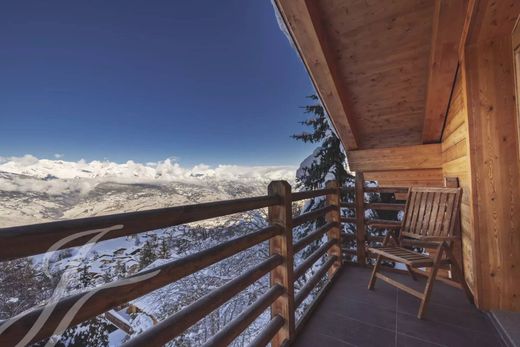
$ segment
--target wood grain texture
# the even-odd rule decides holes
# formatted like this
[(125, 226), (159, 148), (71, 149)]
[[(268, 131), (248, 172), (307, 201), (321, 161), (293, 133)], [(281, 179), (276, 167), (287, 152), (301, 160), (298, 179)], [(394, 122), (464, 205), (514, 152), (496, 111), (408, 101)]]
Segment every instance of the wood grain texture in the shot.
[(366, 172), (364, 173), (366, 181), (377, 181), (380, 186), (389, 187), (418, 186), (442, 186), (443, 174), (441, 167), (435, 169), (420, 169), (398, 170), (380, 171)]
[[(520, 310), (520, 168), (518, 138), (516, 128), (516, 123), (511, 35), (499, 37), (486, 32), (485, 28), (480, 28), (482, 36), (494, 38), (489, 41), (477, 40), (478, 44), (466, 48), (466, 67), (469, 104), (468, 119), (473, 187), (476, 199), (472, 205), (475, 218), (476, 255), (478, 254), (480, 283), (479, 304), (481, 308)], [(489, 3), (486, 11), (495, 11), (494, 7)], [(485, 20), (489, 15), (480, 16)], [(501, 26), (494, 30), (503, 30)], [(479, 11), (485, 10), (479, 6)]]
[(286, 340), (290, 341), (294, 338), (295, 330), (294, 280), (294, 258), (292, 228), (292, 207), (291, 186), (285, 181), (272, 181), (268, 187), (268, 196), (278, 196), (281, 200), (281, 204), (268, 207), (268, 218), (270, 225), (276, 225), (282, 228), (283, 232), (279, 235), (270, 239), (269, 246), (270, 255), (280, 254), (283, 258), (283, 262), (271, 272), (270, 281), (272, 287), (280, 283), (285, 289), (284, 294), (277, 298), (271, 306), (271, 316), (273, 318), (279, 315), (284, 319), (284, 324), (271, 341), (272, 346), (277, 347), (281, 346)]
[(423, 143), (435, 143), (440, 141), (449, 103), (452, 88), (456, 73), (458, 62), (458, 49), (462, 36), (467, 1), (463, 0), (436, 0), (435, 4), (432, 35), (432, 44), (430, 56), (426, 105), (422, 137)]
[(478, 297), (476, 285), (476, 265), (478, 261), (476, 257), (474, 241), (475, 226), (472, 208), (473, 201), (470, 160), (469, 155), (469, 137), (467, 119), (467, 102), (464, 79), (465, 72), (461, 69), (457, 75), (444, 131), (441, 144), (443, 165), (442, 167), (443, 175), (449, 177), (457, 177), (459, 186), (463, 189), (461, 212), (461, 240), (462, 264), (465, 280), (476, 298)]
[[(376, 148), (418, 144), (422, 143), (422, 134), (431, 46), (434, 2), (430, 0), (371, 1), (357, 0), (348, 1), (336, 0), (276, 0), (278, 6), (303, 59), (345, 146), (349, 149), (362, 148)], [(342, 124), (348, 124), (355, 137), (355, 147), (348, 131), (342, 129)]]
[(328, 239), (336, 241), (334, 245), (327, 251), (328, 257), (335, 256), (337, 260), (334, 263), (330, 268), (328, 272), (328, 278), (333, 278), (334, 274), (338, 271), (342, 263), (342, 258), (340, 226), (341, 215), (340, 212), (340, 201), (339, 186), (337, 181), (328, 181), (326, 184), (326, 188), (333, 190), (334, 192), (326, 196), (326, 206), (334, 206), (334, 209), (326, 213), (325, 218), (327, 224), (334, 225), (327, 232)]
[(428, 144), (426, 145), (421, 145), (397, 147), (348, 151), (347, 156), (350, 169), (354, 171), (370, 172), (375, 171), (431, 169), (440, 169), (442, 166), (441, 144)]
[(358, 148), (357, 137), (353, 115), (345, 85), (337, 71), (337, 62), (333, 56), (332, 50), (326, 37), (320, 22), (319, 14), (314, 2), (308, 2), (304, 0), (276, 0), (276, 4), (288, 30), (304, 62), (327, 112), (331, 117), (334, 127), (346, 148), (353, 149)]

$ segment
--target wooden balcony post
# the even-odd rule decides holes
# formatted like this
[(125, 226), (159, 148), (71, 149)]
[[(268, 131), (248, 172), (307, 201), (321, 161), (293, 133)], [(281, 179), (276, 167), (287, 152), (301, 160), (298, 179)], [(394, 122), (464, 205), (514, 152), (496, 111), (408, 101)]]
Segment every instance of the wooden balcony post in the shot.
[(365, 238), (365, 218), (364, 195), (364, 176), (362, 172), (356, 172), (355, 181), (355, 194), (356, 216), (356, 228), (357, 258), (357, 262), (362, 265), (366, 265)]
[[(464, 269), (462, 253), (462, 234), (461, 219), (461, 215), (460, 210), (456, 219), (454, 232), (454, 236), (458, 236), (461, 238), (455, 240), (452, 245), (452, 251), (461, 269), (463, 276), (464, 272)], [(459, 188), (460, 186), (458, 177), (444, 177), (444, 187), (451, 188)], [(452, 270), (450, 273), (445, 275), (450, 278), (457, 281), (461, 280)], [(445, 272), (441, 269), (440, 273), (441, 275)], [(462, 194), (468, 194), (463, 191)], [(450, 265), (450, 271), (451, 267)]]
[(295, 333), (295, 315), (294, 292), (294, 281), (292, 225), (292, 207), (291, 186), (285, 181), (272, 181), (268, 187), (268, 194), (274, 196), (278, 196), (282, 198), (281, 204), (268, 207), (268, 220), (271, 225), (280, 225), (283, 229), (282, 234), (271, 238), (269, 246), (270, 250), (270, 254), (280, 254), (283, 258), (283, 263), (271, 272), (270, 280), (271, 286), (278, 284), (285, 288), (285, 293), (278, 298), (271, 306), (271, 317), (278, 315), (284, 319), (284, 325), (273, 338), (270, 345), (274, 347), (279, 347), (286, 341), (292, 341)]
[(327, 232), (328, 238), (330, 240), (332, 239), (337, 240), (337, 243), (330, 248), (328, 252), (329, 256), (337, 255), (337, 259), (328, 271), (329, 280), (342, 265), (342, 261), (341, 256), (342, 256), (341, 233), (340, 222), (341, 224), (340, 207), (340, 193), (339, 186), (337, 181), (329, 181), (325, 184), (327, 189), (335, 189), (335, 193), (329, 194), (326, 197), (326, 205), (328, 206), (332, 205), (337, 207), (332, 211), (326, 212), (325, 218), (327, 223), (332, 222), (338, 223)]

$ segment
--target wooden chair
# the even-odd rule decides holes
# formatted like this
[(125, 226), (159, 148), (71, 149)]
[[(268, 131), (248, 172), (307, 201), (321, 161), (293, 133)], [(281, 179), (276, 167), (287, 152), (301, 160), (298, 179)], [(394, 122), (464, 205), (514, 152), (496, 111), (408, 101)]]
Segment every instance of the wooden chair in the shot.
[[(409, 191), (406, 205), (404, 219), (400, 232), (397, 237), (394, 232), (389, 230), (383, 241), (382, 248), (369, 248), (369, 251), (377, 255), (376, 262), (368, 285), (368, 289), (373, 289), (377, 277), (406, 292), (419, 298), (421, 302), (417, 318), (422, 319), (430, 297), (434, 280), (441, 265), (451, 264), (451, 268), (471, 302), (473, 297), (466, 284), (460, 267), (453, 253), (453, 245), (455, 240), (460, 239), (460, 235), (454, 235), (455, 225), (459, 212), (462, 192), (460, 188), (426, 188), (412, 187)], [(416, 268), (429, 268), (427, 274), (427, 282), (423, 293), (416, 290), (379, 273), (382, 259), (386, 259), (404, 264), (415, 281)], [(432, 247), (436, 250), (429, 255), (419, 253), (405, 247)]]

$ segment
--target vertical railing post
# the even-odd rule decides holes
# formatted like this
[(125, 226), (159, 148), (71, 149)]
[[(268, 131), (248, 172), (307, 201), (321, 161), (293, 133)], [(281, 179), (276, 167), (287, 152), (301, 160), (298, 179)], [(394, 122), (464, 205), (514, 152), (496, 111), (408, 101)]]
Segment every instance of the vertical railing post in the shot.
[(364, 187), (364, 176), (362, 172), (356, 172), (355, 181), (355, 195), (356, 217), (356, 226), (357, 260), (358, 264), (362, 265), (366, 265), (365, 240), (365, 210)]
[(334, 193), (327, 194), (326, 199), (326, 206), (335, 206), (334, 210), (327, 212), (325, 218), (327, 223), (332, 222), (337, 224), (330, 229), (327, 234), (329, 240), (332, 239), (336, 240), (336, 244), (331, 247), (328, 252), (329, 256), (337, 255), (337, 259), (328, 271), (328, 277), (329, 279), (338, 271), (342, 264), (341, 226), (340, 205), (340, 188), (337, 181), (329, 181), (325, 184), (327, 189), (334, 189)]
[(284, 260), (282, 264), (274, 269), (271, 273), (270, 278), (271, 286), (278, 284), (282, 285), (286, 290), (284, 294), (277, 299), (271, 306), (271, 313), (272, 317), (279, 315), (285, 320), (284, 326), (279, 331), (273, 338), (270, 345), (274, 347), (279, 347), (286, 341), (292, 341), (295, 333), (295, 315), (294, 292), (294, 282), (292, 224), (292, 205), (291, 186), (285, 181), (272, 181), (268, 187), (268, 195), (281, 197), (281, 204), (268, 207), (268, 220), (271, 225), (280, 225), (283, 229), (282, 234), (271, 238), (269, 244), (270, 254), (278, 254), (282, 256)]

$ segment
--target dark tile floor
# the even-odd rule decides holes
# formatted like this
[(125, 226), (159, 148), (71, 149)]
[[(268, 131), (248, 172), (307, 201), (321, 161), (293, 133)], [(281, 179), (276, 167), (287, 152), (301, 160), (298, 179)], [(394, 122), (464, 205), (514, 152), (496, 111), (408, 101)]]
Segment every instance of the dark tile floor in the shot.
[[(419, 306), (418, 299), (387, 284), (380, 280), (376, 281), (375, 291), (368, 291), (367, 286), (370, 275), (370, 269), (346, 265), (312, 316), (306, 323), (293, 345), (301, 347), (334, 346), (447, 346), (503, 346), (501, 340), (488, 316), (469, 303), (462, 291), (437, 281), (434, 285), (431, 299), (424, 319), (419, 321), (416, 317)], [(388, 276), (403, 282), (417, 289), (424, 287), (424, 280), (414, 282), (408, 275), (392, 273), (387, 273)]]

